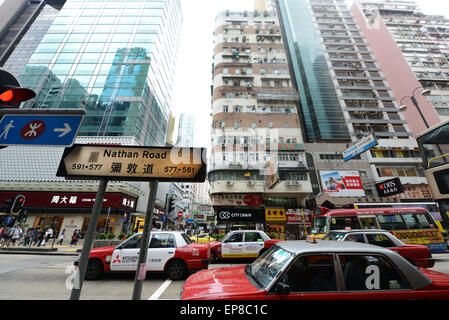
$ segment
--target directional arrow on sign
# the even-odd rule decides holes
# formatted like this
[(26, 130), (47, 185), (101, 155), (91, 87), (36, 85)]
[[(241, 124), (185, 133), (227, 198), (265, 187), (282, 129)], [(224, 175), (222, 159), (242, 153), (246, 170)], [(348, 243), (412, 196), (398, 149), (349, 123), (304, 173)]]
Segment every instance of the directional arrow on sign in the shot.
[(63, 132), (57, 137), (62, 137), (67, 134), (71, 131), (72, 131), (71, 127), (68, 125), (70, 124), (64, 123), (64, 128), (56, 128), (52, 131), (57, 132)]
[(0, 112), (0, 146), (20, 145), (35, 146), (71, 146), (75, 140), (86, 111), (83, 109), (3, 109)]

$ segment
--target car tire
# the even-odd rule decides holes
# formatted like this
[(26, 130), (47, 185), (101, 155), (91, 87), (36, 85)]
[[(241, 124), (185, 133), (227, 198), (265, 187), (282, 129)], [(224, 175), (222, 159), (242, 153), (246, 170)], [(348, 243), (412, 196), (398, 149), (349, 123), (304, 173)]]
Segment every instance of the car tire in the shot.
[(85, 279), (88, 280), (95, 280), (100, 278), (103, 274), (103, 265), (101, 261), (97, 259), (89, 259), (85, 274)]
[(211, 264), (216, 263), (218, 262), (218, 258), (217, 253), (213, 250), (211, 250), (210, 255), (210, 262)]
[(187, 268), (183, 260), (174, 260), (170, 262), (169, 263), (166, 268), (166, 273), (168, 276), (170, 280), (180, 280), (186, 278), (187, 272)]

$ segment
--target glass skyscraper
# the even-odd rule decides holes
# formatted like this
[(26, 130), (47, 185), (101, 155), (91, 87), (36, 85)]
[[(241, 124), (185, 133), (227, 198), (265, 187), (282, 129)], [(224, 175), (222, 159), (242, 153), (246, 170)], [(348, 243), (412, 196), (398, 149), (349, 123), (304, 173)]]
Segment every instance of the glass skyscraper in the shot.
[(28, 62), (20, 77), (23, 86), (31, 88), (37, 92), (37, 97), (23, 106), (27, 108), (84, 108), (87, 112), (78, 136), (134, 136), (142, 145), (164, 145), (165, 141), (171, 105), (175, 63), (182, 21), (180, 0), (67, 0)]

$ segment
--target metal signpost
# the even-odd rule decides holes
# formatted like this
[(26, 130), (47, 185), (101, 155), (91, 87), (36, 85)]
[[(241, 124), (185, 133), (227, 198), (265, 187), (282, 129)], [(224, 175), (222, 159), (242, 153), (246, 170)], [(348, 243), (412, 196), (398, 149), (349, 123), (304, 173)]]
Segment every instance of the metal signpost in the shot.
[(370, 134), (370, 135), (357, 142), (352, 146), (343, 152), (343, 156), (345, 162), (356, 156), (364, 152), (377, 145), (378, 143), (374, 135), (375, 134)]
[(100, 184), (88, 228), (79, 263), (78, 274), (78, 289), (72, 289), (71, 300), (78, 300), (79, 298), (88, 262), (94, 234), (103, 201), (107, 180), (120, 181), (150, 181), (150, 194), (145, 219), (144, 229), (142, 237), (132, 299), (141, 299), (142, 283), (146, 276), (147, 257), (150, 238), (155, 200), (159, 181), (168, 182), (204, 182), (206, 177), (206, 148), (153, 147), (76, 144), (71, 147), (65, 149), (56, 175), (70, 179), (100, 179)]
[(2, 109), (0, 112), (0, 146), (20, 145), (35, 146), (71, 146), (75, 139), (83, 119), (86, 112), (84, 109), (41, 109), (37, 110), (31, 109)]

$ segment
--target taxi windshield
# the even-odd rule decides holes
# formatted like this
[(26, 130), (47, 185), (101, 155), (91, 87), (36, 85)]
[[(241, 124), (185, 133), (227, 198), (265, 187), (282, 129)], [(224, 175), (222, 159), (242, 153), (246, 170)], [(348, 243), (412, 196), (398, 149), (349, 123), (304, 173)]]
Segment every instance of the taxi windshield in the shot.
[(343, 232), (329, 232), (324, 238), (323, 236), (323, 240), (331, 240), (342, 241), (344, 239), (345, 235), (345, 233)]
[(313, 228), (311, 229), (311, 233), (314, 234), (323, 234), (327, 233), (327, 217), (315, 217), (313, 220)]
[(185, 233), (181, 233), (182, 238), (184, 239), (187, 245), (194, 243), (194, 241), (189, 238)]
[(273, 246), (271, 250), (269, 250), (259, 258), (252, 263), (247, 266), (246, 272), (249, 277), (256, 282), (258, 286), (262, 288), (266, 288), (270, 284), (272, 280), (280, 274), (285, 266), (292, 256), (291, 253), (277, 246)]

